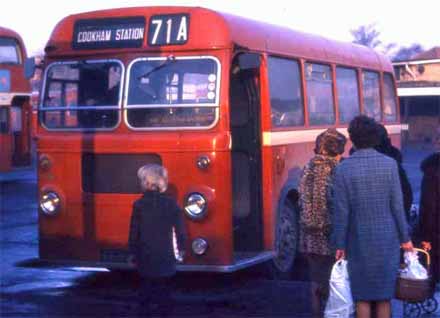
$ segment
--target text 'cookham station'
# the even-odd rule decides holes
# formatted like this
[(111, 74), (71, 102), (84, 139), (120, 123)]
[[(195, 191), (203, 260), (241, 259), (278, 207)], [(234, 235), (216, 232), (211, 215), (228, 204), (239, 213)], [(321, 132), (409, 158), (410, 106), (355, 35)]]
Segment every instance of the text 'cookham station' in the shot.
[(143, 39), (144, 33), (144, 28), (126, 28), (124, 29), (108, 30), (86, 31), (78, 32), (77, 39), (77, 43), (97, 42), (118, 41), (134, 40), (138, 40)]

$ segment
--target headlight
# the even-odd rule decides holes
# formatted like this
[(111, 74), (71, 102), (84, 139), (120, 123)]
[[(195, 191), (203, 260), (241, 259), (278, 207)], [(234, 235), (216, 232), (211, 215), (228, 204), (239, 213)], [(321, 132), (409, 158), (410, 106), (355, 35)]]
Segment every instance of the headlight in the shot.
[(50, 216), (54, 215), (58, 213), (61, 205), (61, 200), (59, 196), (54, 192), (47, 192), (41, 196), (40, 203), (40, 207), (43, 213)]
[(192, 248), (193, 252), (197, 255), (203, 255), (206, 251), (208, 247), (208, 243), (205, 239), (201, 238), (196, 238), (192, 243)]
[(186, 201), (185, 208), (186, 213), (192, 218), (194, 219), (198, 219), (202, 218), (206, 215), (207, 207), (207, 202), (205, 198), (201, 194), (197, 193), (193, 193), (188, 196), (188, 197)]

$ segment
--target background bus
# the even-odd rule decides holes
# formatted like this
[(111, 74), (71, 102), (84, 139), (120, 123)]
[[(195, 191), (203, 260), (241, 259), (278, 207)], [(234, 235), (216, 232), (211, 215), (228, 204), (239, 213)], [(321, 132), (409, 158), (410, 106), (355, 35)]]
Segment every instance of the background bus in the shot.
[(0, 27), (0, 172), (7, 172), (13, 167), (30, 165), (31, 159), (31, 146), (30, 127), (31, 111), (29, 102), (30, 92), (30, 87), (29, 82), (24, 76), (23, 67), (23, 63), (26, 58), (26, 51), (21, 37), (15, 32), (6, 28)]
[(38, 113), (38, 184), (40, 196), (39, 231), (39, 250), (41, 259), (64, 264), (83, 264), (113, 268), (128, 268), (127, 242), (132, 202), (140, 196), (136, 182), (136, 170), (145, 163), (161, 163), (169, 169), (170, 185), (169, 194), (175, 197), (184, 209), (189, 236), (186, 259), (180, 270), (229, 272), (270, 260), (276, 272), (286, 274), (291, 271), (296, 253), (298, 184), (303, 166), (312, 155), (316, 136), (329, 127), (338, 127), (344, 134), (349, 120), (362, 112), (386, 124), (394, 144), (400, 145), (400, 128), (392, 67), (387, 58), (369, 49), (201, 8), (179, 7), (144, 7), (96, 11), (66, 17), (56, 26), (45, 48), (45, 72)]

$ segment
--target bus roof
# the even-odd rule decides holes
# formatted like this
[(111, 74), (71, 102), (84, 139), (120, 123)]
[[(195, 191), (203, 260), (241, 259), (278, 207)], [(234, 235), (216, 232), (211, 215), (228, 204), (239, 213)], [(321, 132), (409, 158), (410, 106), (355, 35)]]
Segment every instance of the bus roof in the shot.
[[(48, 56), (63, 55), (89, 55), (98, 52), (92, 49), (78, 50), (73, 48), (72, 41), (76, 22), (80, 20), (119, 19), (134, 17), (144, 17), (148, 25), (148, 20), (151, 16), (162, 15), (189, 14), (190, 22), (188, 41), (184, 45), (154, 46), (149, 46), (145, 38), (141, 48), (127, 48), (127, 51), (157, 52), (190, 50), (231, 48), (235, 45), (255, 51), (267, 52), (277, 55), (304, 58), (308, 60), (330, 62), (352, 66), (392, 72), (392, 66), (388, 58), (367, 47), (328, 39), (320, 36), (300, 32), (287, 28), (198, 7), (182, 7), (160, 6), (158, 7), (137, 7), (112, 9), (82, 13), (68, 16), (59, 22), (53, 31), (45, 50)], [(111, 49), (100, 49), (99, 52), (107, 51)]]
[(0, 36), (5, 37), (17, 38), (21, 39), (20, 35), (16, 32), (8, 28), (7, 28), (0, 26)]
[(21, 53), (24, 60), (27, 57), (26, 48), (23, 41), (21, 36), (16, 32), (8, 28), (0, 26), (0, 37), (7, 37), (16, 39), (20, 47)]

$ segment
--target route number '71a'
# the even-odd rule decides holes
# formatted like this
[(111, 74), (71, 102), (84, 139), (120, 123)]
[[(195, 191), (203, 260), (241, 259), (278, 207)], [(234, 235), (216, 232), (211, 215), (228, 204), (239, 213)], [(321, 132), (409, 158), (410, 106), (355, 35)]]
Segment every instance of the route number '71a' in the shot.
[(176, 15), (158, 15), (151, 17), (149, 25), (148, 38), (148, 44), (153, 46), (166, 45), (177, 45), (184, 44), (188, 41), (189, 21), (189, 16), (185, 14), (180, 14)]

